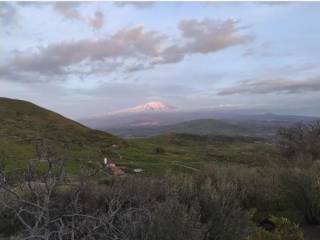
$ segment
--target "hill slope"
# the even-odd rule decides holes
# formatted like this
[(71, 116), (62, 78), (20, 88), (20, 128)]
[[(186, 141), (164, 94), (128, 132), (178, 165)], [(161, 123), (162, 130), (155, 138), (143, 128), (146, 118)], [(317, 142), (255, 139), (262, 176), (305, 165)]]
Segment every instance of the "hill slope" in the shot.
[(51, 145), (62, 150), (64, 152), (78, 152), (81, 156), (81, 151), (87, 152), (98, 152), (106, 149), (114, 144), (122, 144), (124, 141), (110, 134), (97, 130), (93, 130), (53, 112), (26, 101), (17, 100), (5, 98), (0, 98), (0, 154), (3, 153), (10, 155), (11, 159), (16, 160), (16, 158), (31, 158), (34, 154), (35, 144), (42, 141), (46, 141)]
[(17, 140), (30, 142), (38, 140), (42, 138), (56, 142), (54, 143), (73, 144), (102, 144), (107, 146), (119, 141), (119, 139), (107, 133), (91, 129), (51, 111), (47, 110), (29, 102), (4, 98), (0, 98), (0, 138), (3, 137)]

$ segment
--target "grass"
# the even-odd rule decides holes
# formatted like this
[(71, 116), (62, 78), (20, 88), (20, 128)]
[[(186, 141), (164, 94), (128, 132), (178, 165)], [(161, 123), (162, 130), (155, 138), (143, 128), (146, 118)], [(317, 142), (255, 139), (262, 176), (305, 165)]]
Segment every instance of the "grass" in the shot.
[(0, 139), (13, 140), (16, 142), (25, 143), (34, 143), (43, 139), (51, 142), (55, 145), (63, 145), (64, 147), (83, 146), (93, 146), (108, 147), (115, 143), (120, 144), (120, 143), (124, 144), (124, 141), (110, 134), (88, 128), (78, 123), (46, 109), (40, 107), (28, 102), (4, 98), (0, 98)]
[[(231, 165), (262, 166), (269, 164), (271, 160), (276, 161), (279, 157), (273, 146), (268, 143), (251, 138), (200, 136), (188, 134), (168, 134), (150, 138), (132, 139), (127, 141), (127, 146), (120, 146), (102, 151), (99, 146), (87, 145), (72, 145), (67, 147), (56, 145), (54, 150), (58, 157), (65, 159), (67, 169), (71, 173), (77, 174), (81, 167), (86, 164), (92, 162), (97, 164), (102, 162), (104, 156), (114, 159), (118, 164), (123, 165), (129, 168), (143, 168), (147, 174), (165, 174), (169, 172), (193, 172), (204, 168), (209, 165), (215, 164), (222, 165)], [(36, 158), (35, 146), (31, 143), (23, 143), (10, 140), (0, 140), (0, 156), (6, 160), (8, 168), (11, 170), (26, 166), (27, 161)]]
[(251, 138), (246, 138), (202, 136), (187, 134), (167, 134), (159, 136), (148, 138), (128, 140), (128, 147), (123, 149), (118, 149), (112, 150), (113, 157), (121, 164), (134, 168), (142, 168), (152, 173), (164, 173), (168, 171), (184, 171), (188, 172), (203, 168), (208, 165), (213, 164), (230, 164), (228, 165), (244, 164), (250, 166), (259, 166), (269, 164), (271, 159), (275, 160), (279, 158), (273, 146), (268, 143)]
[(0, 158), (5, 159), (8, 169), (13, 171), (18, 168), (22, 168), (26, 165), (28, 161), (37, 158), (36, 150), (36, 146), (43, 143), (51, 147), (56, 152), (57, 156), (66, 160), (68, 168), (71, 172), (76, 172), (82, 162), (91, 161), (99, 161), (106, 152), (109, 152), (110, 147), (114, 144), (121, 146), (125, 146), (126, 142), (110, 134), (101, 131), (93, 130), (53, 112), (28, 102), (5, 98), (0, 98)]

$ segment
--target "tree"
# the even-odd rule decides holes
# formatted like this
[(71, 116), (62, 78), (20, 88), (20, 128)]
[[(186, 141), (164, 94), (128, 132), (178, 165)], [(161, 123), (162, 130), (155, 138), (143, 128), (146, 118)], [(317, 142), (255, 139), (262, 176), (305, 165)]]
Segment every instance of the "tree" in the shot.
[(279, 131), (279, 145), (280, 149), (286, 158), (290, 159), (303, 160), (309, 160), (313, 162), (320, 159), (320, 121), (317, 121), (306, 124), (301, 123), (289, 128), (284, 128)]

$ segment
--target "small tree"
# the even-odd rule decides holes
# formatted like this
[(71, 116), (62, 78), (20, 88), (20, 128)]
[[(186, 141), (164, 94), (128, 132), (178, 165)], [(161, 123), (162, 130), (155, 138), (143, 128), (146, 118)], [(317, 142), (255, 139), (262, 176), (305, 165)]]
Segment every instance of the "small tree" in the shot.
[(309, 160), (313, 162), (320, 159), (320, 121), (316, 121), (308, 124), (303, 124), (301, 123), (289, 128), (284, 128), (279, 131), (279, 145), (280, 149), (286, 158), (300, 160)]

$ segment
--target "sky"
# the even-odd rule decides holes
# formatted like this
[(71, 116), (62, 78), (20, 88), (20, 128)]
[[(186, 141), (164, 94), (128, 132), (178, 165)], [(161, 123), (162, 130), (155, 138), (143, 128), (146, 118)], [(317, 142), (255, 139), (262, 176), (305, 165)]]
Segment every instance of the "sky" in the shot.
[(0, 96), (28, 100), (74, 119), (79, 119), (104, 114), (108, 112), (131, 107), (151, 101), (162, 101), (183, 110), (203, 108), (236, 109), (254, 109), (281, 114), (288, 114), (320, 116), (320, 2), (109, 2), (0, 2)]

